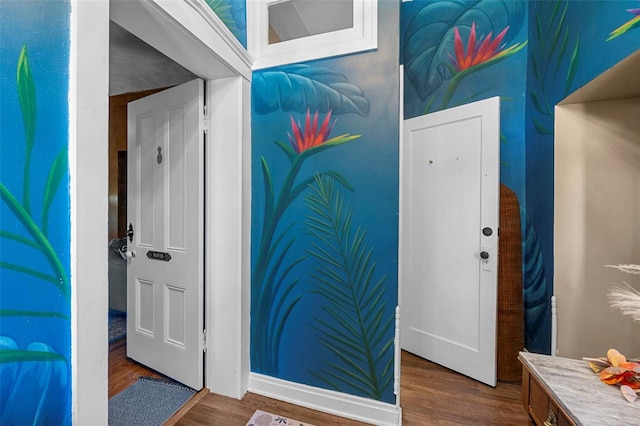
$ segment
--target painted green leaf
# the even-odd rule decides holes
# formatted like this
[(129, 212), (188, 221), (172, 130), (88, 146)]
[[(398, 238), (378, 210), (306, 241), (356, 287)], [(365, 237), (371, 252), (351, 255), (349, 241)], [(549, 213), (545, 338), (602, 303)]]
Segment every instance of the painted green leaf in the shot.
[(552, 134), (552, 131), (543, 125), (536, 117), (532, 117), (532, 122), (533, 120), (534, 127), (537, 132), (538, 133), (542, 135), (548, 135)]
[(352, 213), (331, 176), (316, 177), (316, 183), (306, 198), (308, 208), (312, 213), (307, 218), (307, 230), (315, 240), (307, 251), (318, 263), (309, 274), (314, 284), (314, 293), (322, 296), (324, 302), (322, 308), (327, 318), (317, 317), (318, 342), (328, 349), (336, 359), (326, 361), (324, 368), (310, 373), (334, 390), (355, 392), (363, 396), (381, 400), (393, 377), (393, 369), (387, 368), (393, 361), (393, 322), (395, 317), (387, 312), (385, 300), (386, 276), (375, 280), (376, 264), (373, 260), (373, 248), (366, 245), (366, 233), (361, 227), (352, 232)]
[(548, 108), (547, 108), (545, 104), (544, 106), (538, 95), (535, 91), (531, 90), (529, 93), (533, 104), (536, 110), (540, 113), (544, 115), (549, 114)]
[(276, 145), (282, 149), (282, 150), (287, 156), (287, 157), (292, 165), (298, 155), (297, 153), (293, 148), (290, 143), (280, 142), (282, 141), (276, 141)]
[(554, 72), (554, 75), (557, 75), (562, 64), (562, 58), (564, 58), (568, 44), (569, 31), (568, 27), (565, 27), (564, 34), (559, 53), (558, 58)]
[(0, 268), (9, 270), (31, 276), (51, 283), (59, 287), (60, 287), (58, 278), (54, 276), (43, 273), (38, 270), (7, 262), (0, 261)]
[(24, 44), (19, 56), (17, 68), (17, 80), (18, 96), (23, 118), (26, 138), (26, 145), (28, 153), (32, 150), (35, 136), (36, 114), (36, 102), (35, 87), (29, 64), (27, 50), (27, 46)]
[(31, 362), (54, 361), (67, 361), (64, 357), (57, 353), (53, 352), (36, 351), (5, 349), (0, 349), (0, 364), (15, 362)]
[(42, 218), (42, 231), (46, 236), (48, 232), (48, 221), (49, 211), (55, 195), (61, 182), (67, 171), (67, 148), (65, 145), (56, 157), (49, 172), (45, 187)]
[(567, 73), (567, 78), (565, 88), (565, 96), (570, 93), (571, 86), (573, 83), (578, 67), (579, 40), (578, 36), (575, 47), (572, 53)]
[(407, 28), (403, 45), (403, 61), (406, 75), (415, 89), (420, 99), (424, 101), (446, 81), (451, 78), (451, 72), (447, 66), (451, 61), (449, 54), (453, 54), (454, 36), (454, 28), (458, 27), (462, 37), (466, 38), (474, 21), (480, 33), (486, 34), (491, 31), (496, 35), (509, 25), (510, 28), (502, 42), (508, 44), (519, 31), (523, 23), (526, 12), (526, 2), (519, 0), (482, 0), (470, 2), (451, 0), (442, 0), (427, 3), (414, 17)]
[(274, 192), (273, 185), (269, 168), (267, 163), (264, 157), (261, 157), (261, 161), (265, 185), (265, 201), (264, 218), (265, 224), (263, 225), (263, 229), (266, 228), (266, 222), (271, 221), (274, 213)]
[(71, 318), (67, 315), (56, 312), (44, 311), (28, 311), (5, 309), (0, 309), (0, 316), (11, 317), (34, 317), (51, 318), (55, 318), (64, 320), (68, 320)]
[(31, 156), (33, 149), (35, 139), (36, 117), (36, 101), (35, 86), (30, 69), (26, 45), (23, 45), (18, 59), (16, 80), (17, 82), (18, 96), (21, 109), (25, 133), (25, 157), (23, 173), (23, 205), (26, 212), (30, 214), (31, 210), (30, 199), (30, 176)]
[(304, 64), (297, 64), (261, 72), (254, 74), (252, 82), (252, 101), (253, 110), (259, 114), (267, 114), (278, 110), (305, 113), (309, 111), (316, 111), (325, 113), (331, 110), (333, 114), (355, 113), (366, 117), (369, 112), (369, 102), (362, 91), (358, 86), (351, 84), (345, 76), (332, 69)]
[[(0, 198), (9, 208), (18, 220), (39, 246), (45, 255), (56, 275), (54, 284), (61, 290), (66, 298), (70, 299), (70, 288), (68, 276), (55, 251), (47, 238), (33, 220), (29, 214), (5, 185), (0, 182)], [(16, 268), (24, 269), (20, 271), (34, 275), (36, 274), (26, 271), (29, 269), (15, 265)], [(49, 280), (48, 275), (35, 271), (44, 279)], [(13, 267), (9, 266), (3, 264), (3, 267)]]
[(32, 240), (21, 235), (5, 231), (0, 230), (0, 237), (9, 239), (15, 241), (24, 245), (38, 250), (42, 250), (42, 247), (37, 243)]

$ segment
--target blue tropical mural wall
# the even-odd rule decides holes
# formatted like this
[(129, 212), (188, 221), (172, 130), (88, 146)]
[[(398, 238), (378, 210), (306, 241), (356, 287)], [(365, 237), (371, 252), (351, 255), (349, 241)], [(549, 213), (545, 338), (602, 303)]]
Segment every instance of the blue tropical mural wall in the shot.
[(377, 51), (268, 69), (254, 73), (252, 84), (252, 254), (251, 371), (287, 380), (393, 403), (394, 313), (397, 302), (399, 87), (398, 60), (400, 2), (383, 0), (379, 5), (379, 35)]
[(610, 2), (595, 1), (441, 0), (418, 0), (402, 4), (401, 35), (401, 51), (405, 74), (404, 111), (408, 118), (492, 96), (501, 96), (501, 182), (512, 189), (518, 197), (521, 206), (523, 241), (523, 288), (525, 307), (525, 346), (531, 351), (549, 353), (551, 341), (550, 299), (553, 293), (553, 141), (554, 105), (571, 93), (640, 47), (639, 3), (635, 0)]
[(524, 113), (525, 103), (522, 95), (526, 82), (523, 78), (527, 67), (526, 47), (527, 43), (527, 1), (448, 1), (415, 1), (402, 4), (402, 55), (405, 77), (405, 119), (478, 100), (496, 96), (501, 96), (501, 181), (520, 196), (524, 195)]
[(204, 0), (207, 4), (229, 29), (243, 46), (247, 49), (246, 7), (246, 0)]
[(62, 425), (71, 424), (71, 381), (69, 252), (70, 248), (69, 201), (67, 161), (68, 137), (69, 22), (70, 4), (65, 1), (37, 2), (4, 2), (0, 3), (0, 79), (0, 116), (0, 254), (0, 424), (13, 425), (38, 424)]

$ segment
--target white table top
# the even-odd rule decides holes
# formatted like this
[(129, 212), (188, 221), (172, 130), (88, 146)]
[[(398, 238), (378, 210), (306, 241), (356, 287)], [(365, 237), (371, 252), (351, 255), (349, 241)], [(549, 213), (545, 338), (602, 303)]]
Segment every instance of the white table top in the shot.
[(640, 399), (630, 404), (622, 395), (618, 386), (608, 385), (600, 381), (598, 375), (591, 370), (587, 361), (556, 357), (525, 352), (520, 352), (520, 359), (529, 369), (550, 391), (557, 402), (572, 418), (578, 425), (589, 426), (595, 426), (640, 425)]

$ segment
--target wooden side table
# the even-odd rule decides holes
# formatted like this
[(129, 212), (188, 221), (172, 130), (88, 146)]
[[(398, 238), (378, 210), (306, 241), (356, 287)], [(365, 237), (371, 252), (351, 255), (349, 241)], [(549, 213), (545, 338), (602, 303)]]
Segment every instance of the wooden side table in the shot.
[(586, 361), (522, 352), (518, 356), (523, 366), (522, 391), (523, 406), (529, 415), (533, 424), (540, 426), (550, 426), (554, 425), (565, 426), (600, 426), (604, 425), (629, 426), (640, 426), (640, 403), (630, 403), (624, 399), (618, 387), (604, 384), (591, 369)]

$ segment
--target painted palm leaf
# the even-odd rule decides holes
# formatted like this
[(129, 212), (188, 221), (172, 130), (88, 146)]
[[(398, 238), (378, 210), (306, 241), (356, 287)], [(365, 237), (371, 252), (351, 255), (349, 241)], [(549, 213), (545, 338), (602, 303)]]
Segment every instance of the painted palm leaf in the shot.
[(569, 5), (568, 1), (558, 1), (554, 2), (537, 2), (535, 10), (534, 47), (531, 51), (531, 66), (535, 82), (529, 92), (530, 98), (534, 108), (534, 113), (530, 115), (536, 132), (541, 135), (549, 135), (553, 133), (554, 108), (555, 103), (570, 93), (574, 82), (578, 66), (580, 41), (578, 36), (572, 41), (570, 36), (571, 32), (566, 21), (567, 10)]
[[(290, 161), (290, 168), (278, 192), (274, 188), (274, 183), (266, 158), (261, 161), (264, 181), (265, 201), (261, 235), (252, 273), (251, 300), (252, 305), (251, 326), (251, 364), (253, 371), (273, 375), (278, 375), (280, 342), (285, 325), (294, 308), (302, 296), (293, 294), (299, 278), (287, 278), (293, 270), (307, 256), (300, 256), (288, 264), (288, 255), (294, 243), (294, 239), (288, 232), (294, 227), (295, 222), (290, 223), (282, 228), (280, 222), (286, 210), (313, 182), (313, 177), (298, 180), (298, 175), (306, 159), (333, 147), (358, 139), (360, 135), (345, 134), (328, 139), (330, 133), (321, 131), (313, 134), (305, 133), (306, 137), (314, 136), (314, 143), (298, 153), (290, 144), (275, 142)], [(335, 171), (323, 171), (318, 176), (330, 176), (349, 190), (353, 190), (345, 178)], [(298, 147), (303, 145), (304, 138), (295, 124), (292, 124), (296, 140), (291, 142)], [(310, 113), (307, 111), (307, 122), (311, 121)]]
[(367, 116), (369, 111), (369, 102), (362, 91), (358, 86), (351, 84), (345, 76), (332, 69), (304, 64), (297, 64), (261, 72), (254, 74), (252, 82), (252, 106), (254, 111), (259, 114), (267, 114), (278, 110), (304, 113), (308, 110), (323, 112), (332, 111), (332, 114), (356, 113), (362, 116)]
[(523, 208), (521, 210), (523, 233), (523, 253), (524, 273), (523, 294), (525, 313), (525, 346), (529, 349), (533, 349), (531, 346), (532, 342), (536, 341), (547, 312), (548, 301), (547, 298), (547, 282), (543, 256), (538, 235), (529, 216)]
[(481, 0), (472, 2), (459, 0), (440, 0), (428, 2), (412, 19), (405, 32), (402, 55), (406, 75), (415, 89), (420, 99), (424, 101), (440, 87), (444, 81), (450, 79), (452, 75), (449, 65), (451, 61), (449, 54), (454, 51), (454, 28), (471, 28), (473, 22), (484, 33), (492, 32), (497, 34), (509, 25), (510, 29), (502, 41), (508, 44), (519, 31), (524, 21), (526, 6), (526, 2), (509, 0)]
[(307, 229), (316, 240), (307, 253), (318, 261), (310, 275), (314, 284), (314, 292), (322, 296), (325, 302), (323, 308), (325, 316), (316, 318), (319, 342), (333, 354), (335, 360), (326, 362), (326, 367), (311, 373), (334, 390), (343, 391), (348, 390), (370, 398), (381, 400), (385, 391), (393, 382), (393, 313), (388, 312), (384, 296), (386, 277), (376, 278), (376, 264), (373, 260), (373, 249), (365, 244), (366, 232), (361, 228), (352, 231), (352, 213), (339, 189), (335, 188), (333, 177), (316, 177), (315, 184), (306, 199), (308, 208), (312, 212), (307, 221)]
[(223, 0), (205, 0), (206, 2), (213, 11), (220, 19), (229, 29), (235, 36), (238, 27), (235, 21), (231, 12), (232, 6), (231, 2)]

